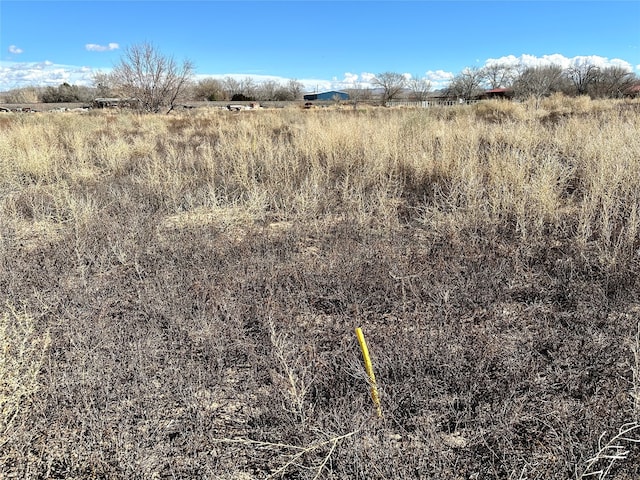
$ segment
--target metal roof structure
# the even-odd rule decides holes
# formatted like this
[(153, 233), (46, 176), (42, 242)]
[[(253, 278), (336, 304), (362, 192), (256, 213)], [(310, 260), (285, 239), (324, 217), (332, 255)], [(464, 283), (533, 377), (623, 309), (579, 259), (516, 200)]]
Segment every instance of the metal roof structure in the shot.
[(305, 94), (302, 98), (307, 101), (320, 100), (328, 100), (328, 101), (337, 99), (342, 100), (348, 100), (350, 95), (346, 92), (333, 90), (331, 91), (320, 92)]

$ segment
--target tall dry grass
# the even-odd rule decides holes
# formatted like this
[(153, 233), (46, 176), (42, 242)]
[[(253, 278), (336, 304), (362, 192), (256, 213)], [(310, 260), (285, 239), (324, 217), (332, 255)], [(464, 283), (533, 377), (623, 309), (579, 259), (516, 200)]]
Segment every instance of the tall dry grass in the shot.
[(28, 409), (39, 388), (39, 382), (38, 378), (50, 340), (48, 332), (39, 331), (33, 318), (25, 312), (20, 312), (10, 305), (5, 305), (0, 320), (0, 449), (6, 444), (14, 430), (20, 428), (16, 424), (16, 419), (23, 411)]
[(218, 111), (203, 111), (193, 115), (162, 117), (127, 115), (33, 115), (4, 118), (0, 143), (2, 207), (9, 218), (61, 224), (100, 211), (126, 199), (169, 216), (198, 212), (205, 216), (228, 211), (243, 212), (254, 220), (306, 222), (336, 215), (387, 226), (414, 219), (431, 228), (490, 225), (523, 238), (542, 236), (559, 229), (586, 246), (597, 247), (608, 262), (638, 249), (639, 196), (637, 182), (640, 172), (637, 103), (616, 103), (554, 97), (535, 110), (531, 105), (496, 102), (482, 103), (471, 109), (413, 110), (301, 110), (259, 111), (233, 115)]
[[(0, 446), (0, 462), (12, 478), (260, 478), (283, 474), (296, 478), (574, 478), (604, 458), (601, 436), (637, 419), (637, 328), (640, 309), (638, 203), (640, 103), (599, 102), (555, 96), (536, 104), (492, 102), (438, 109), (282, 109), (234, 113), (210, 109), (166, 116), (103, 113), (8, 114), (0, 116), (0, 298), (20, 307), (0, 316), (0, 378), (10, 378), (3, 391), (6, 433)], [(384, 419), (375, 420), (353, 330), (356, 325), (365, 329), (382, 395)], [(622, 479), (638, 478), (639, 452), (634, 448), (610, 470)]]

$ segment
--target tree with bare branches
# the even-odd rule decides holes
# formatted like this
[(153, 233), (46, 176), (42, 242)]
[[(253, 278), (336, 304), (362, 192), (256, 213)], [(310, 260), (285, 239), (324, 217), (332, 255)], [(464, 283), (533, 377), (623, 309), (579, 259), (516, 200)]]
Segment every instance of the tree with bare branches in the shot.
[(416, 101), (425, 101), (428, 97), (432, 87), (431, 82), (425, 78), (420, 78), (417, 76), (413, 76), (408, 80), (407, 84), (411, 92), (411, 98)]
[(549, 66), (528, 67), (522, 71), (514, 83), (514, 90), (517, 97), (525, 99), (531, 97), (535, 98), (537, 103), (542, 98), (556, 92), (566, 91), (568, 81), (562, 68), (557, 65), (547, 65)]
[(639, 81), (637, 77), (633, 72), (618, 66), (600, 68), (591, 85), (588, 92), (591, 97), (598, 98), (619, 98), (623, 97), (630, 87)]
[(590, 87), (597, 79), (599, 72), (599, 68), (585, 60), (584, 62), (577, 63), (567, 69), (566, 73), (575, 88), (576, 93), (579, 95), (585, 95), (588, 91)]
[(290, 96), (294, 100), (298, 99), (301, 97), (303, 89), (304, 89), (304, 85), (296, 79), (290, 79), (287, 83), (286, 88)]
[(204, 100), (213, 101), (226, 100), (223, 83), (219, 79), (213, 78), (204, 78), (196, 83), (191, 90), (192, 97), (196, 100)]
[(510, 88), (517, 75), (515, 67), (507, 64), (495, 63), (491, 63), (480, 69), (480, 74), (484, 82), (490, 89), (505, 88)]
[(447, 89), (449, 95), (462, 100), (467, 100), (472, 99), (479, 95), (483, 91), (482, 86), (483, 79), (482, 72), (476, 68), (466, 68), (455, 76), (452, 80)]
[(113, 83), (113, 79), (110, 74), (99, 71), (93, 75), (92, 82), (95, 89), (98, 97), (107, 97), (112, 96)]
[(373, 78), (371, 83), (375, 86), (382, 88), (382, 103), (385, 107), (388, 102), (394, 99), (401, 93), (407, 82), (407, 78), (402, 74), (394, 72), (385, 72), (377, 75)]
[(173, 110), (177, 101), (185, 91), (193, 75), (194, 67), (191, 61), (185, 60), (180, 65), (172, 57), (161, 54), (157, 48), (148, 42), (131, 46), (126, 49), (120, 63), (116, 65), (111, 74), (112, 83), (115, 90), (124, 97), (133, 99), (142, 111), (150, 113), (157, 113), (164, 108), (168, 108), (167, 113)]

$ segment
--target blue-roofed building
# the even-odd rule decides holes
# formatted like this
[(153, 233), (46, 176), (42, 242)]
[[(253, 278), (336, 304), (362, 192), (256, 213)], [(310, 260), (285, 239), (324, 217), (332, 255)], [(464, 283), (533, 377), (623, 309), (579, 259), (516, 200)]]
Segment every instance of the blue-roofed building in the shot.
[(349, 100), (349, 94), (345, 92), (337, 91), (327, 91), (323, 92), (306, 94), (303, 97), (305, 101), (322, 101)]

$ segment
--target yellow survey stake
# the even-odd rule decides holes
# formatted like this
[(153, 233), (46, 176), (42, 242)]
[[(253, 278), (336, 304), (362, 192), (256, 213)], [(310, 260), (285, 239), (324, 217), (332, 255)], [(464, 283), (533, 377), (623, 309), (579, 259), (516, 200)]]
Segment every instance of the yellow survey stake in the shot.
[(382, 417), (381, 406), (375, 377), (371, 361), (365, 339), (362, 331), (359, 326), (355, 331), (363, 356), (366, 372), (370, 380), (371, 386), (371, 394), (373, 402), (376, 408), (378, 417)]

